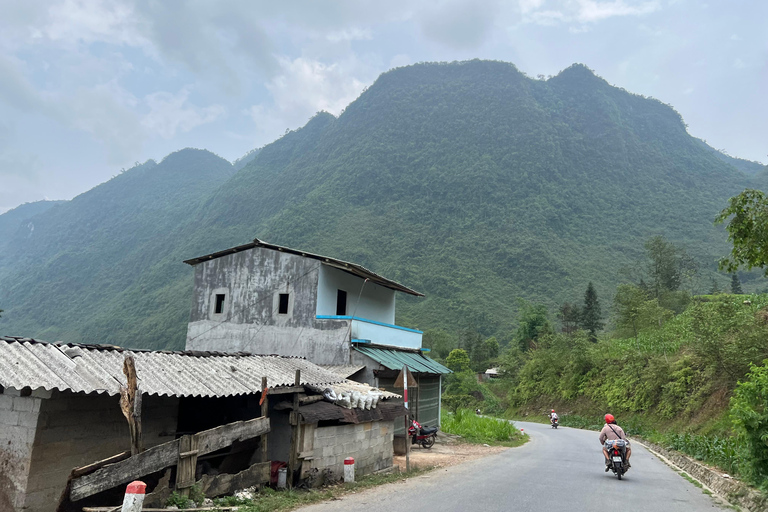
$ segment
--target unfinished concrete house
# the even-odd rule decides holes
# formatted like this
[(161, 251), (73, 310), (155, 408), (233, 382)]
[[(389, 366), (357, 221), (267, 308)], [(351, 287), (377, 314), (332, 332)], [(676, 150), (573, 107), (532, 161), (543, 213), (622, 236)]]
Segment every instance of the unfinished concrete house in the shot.
[[(195, 268), (194, 297), (186, 344), (187, 350), (243, 351), (304, 357), (337, 373), (343, 377), (393, 391), (396, 376), (406, 365), (416, 378), (419, 387), (410, 391), (412, 413), (421, 424), (439, 425), (442, 375), (451, 371), (425, 355), (422, 346), (422, 331), (395, 325), (395, 305), (397, 292), (419, 297), (423, 294), (379, 275), (357, 264), (271, 244), (256, 239), (251, 243), (185, 261)], [(397, 424), (398, 433), (404, 426)]]
[[(0, 510), (38, 512), (81, 510), (83, 506), (106, 506), (119, 504), (126, 483), (139, 478), (149, 483), (147, 505), (160, 505), (172, 490), (183, 491), (196, 484), (209, 496), (225, 494), (239, 488), (270, 483), (276, 467), (287, 465), (289, 485), (306, 475), (341, 475), (344, 457), (357, 458), (359, 474), (391, 468), (394, 422), (401, 423), (405, 411), (396, 395), (345, 379), (302, 358), (202, 352), (170, 352), (127, 350), (112, 346), (47, 343), (26, 338), (0, 337)], [(128, 395), (132, 380), (125, 375), (129, 358), (136, 374), (133, 387), (138, 407), (121, 411), (121, 393)], [(138, 418), (140, 447), (132, 435)], [(330, 391), (347, 401), (329, 401)]]

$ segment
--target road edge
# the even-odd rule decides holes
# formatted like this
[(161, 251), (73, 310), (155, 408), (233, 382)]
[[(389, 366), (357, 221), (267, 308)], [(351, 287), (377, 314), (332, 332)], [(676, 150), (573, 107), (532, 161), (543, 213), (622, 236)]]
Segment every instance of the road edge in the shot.
[(722, 500), (728, 505), (737, 507), (746, 512), (754, 512), (765, 509), (767, 500), (765, 496), (741, 482), (731, 477), (725, 477), (723, 472), (716, 471), (701, 463), (679, 452), (668, 450), (660, 446), (645, 440), (640, 441), (636, 437), (631, 441), (642, 446), (661, 460), (666, 464), (686, 474), (714, 496)]

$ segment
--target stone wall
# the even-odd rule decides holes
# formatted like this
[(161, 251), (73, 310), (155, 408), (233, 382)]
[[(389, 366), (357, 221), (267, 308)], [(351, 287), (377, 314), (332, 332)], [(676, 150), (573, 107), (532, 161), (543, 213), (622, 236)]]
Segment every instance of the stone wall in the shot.
[(342, 477), (344, 458), (354, 457), (356, 475), (360, 476), (391, 467), (393, 463), (393, 434), (394, 430), (393, 421), (378, 421), (365, 423), (323, 427), (316, 427), (312, 425), (305, 425), (304, 444), (302, 454), (310, 457), (304, 464), (322, 471), (328, 467), (338, 479)]
[[(93, 394), (87, 395), (68, 392), (54, 392), (50, 399), (42, 401), (39, 411), (38, 428), (35, 436), (25, 502), (22, 510), (32, 512), (53, 512), (72, 469), (103, 459), (130, 449), (130, 440), (127, 423), (119, 408), (119, 397)], [(178, 398), (145, 396), (142, 405), (142, 428), (145, 448), (173, 440), (173, 437), (159, 437), (160, 432), (175, 432), (178, 413)]]
[(0, 396), (0, 511), (7, 511), (22, 510), (24, 499), (24, 494), (27, 484), (27, 479), (32, 457), (32, 449), (42, 400), (41, 395), (20, 396), (21, 392), (11, 389), (6, 389)]

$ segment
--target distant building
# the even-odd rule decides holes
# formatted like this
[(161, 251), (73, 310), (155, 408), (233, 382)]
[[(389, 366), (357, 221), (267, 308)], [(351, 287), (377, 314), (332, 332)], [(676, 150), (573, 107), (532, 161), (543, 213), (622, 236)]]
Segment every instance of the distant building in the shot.
[(418, 297), (424, 295), (356, 264), (255, 240), (251, 243), (185, 261), (195, 267), (194, 297), (186, 344), (187, 350), (207, 350), (300, 356), (359, 382), (394, 391), (393, 384), (402, 366), (408, 366), (418, 382), (418, 388), (411, 391), (412, 402), (411, 411), (422, 424), (438, 425), (440, 420), (441, 375), (451, 371), (423, 354), (422, 331), (395, 325), (395, 300), (397, 291)]

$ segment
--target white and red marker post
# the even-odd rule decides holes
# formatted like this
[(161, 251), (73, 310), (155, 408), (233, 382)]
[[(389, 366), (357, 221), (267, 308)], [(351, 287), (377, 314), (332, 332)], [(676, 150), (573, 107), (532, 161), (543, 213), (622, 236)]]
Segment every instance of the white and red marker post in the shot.
[(146, 483), (139, 481), (135, 481), (128, 484), (121, 510), (121, 512), (141, 512), (146, 490)]
[(406, 408), (405, 424), (406, 456), (406, 472), (410, 473), (410, 452), (411, 438), (409, 428), (410, 430), (410, 415), (408, 401), (408, 368), (405, 364), (402, 371), (404, 392), (403, 390), (404, 407)]

